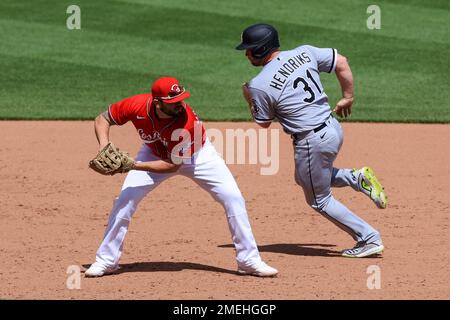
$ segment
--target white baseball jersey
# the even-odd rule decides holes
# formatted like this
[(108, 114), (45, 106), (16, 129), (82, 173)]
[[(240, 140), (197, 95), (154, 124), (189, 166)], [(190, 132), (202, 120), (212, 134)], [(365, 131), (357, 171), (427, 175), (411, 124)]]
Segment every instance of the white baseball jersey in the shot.
[(277, 118), (286, 132), (290, 134), (312, 130), (327, 120), (331, 112), (327, 96), (320, 81), (319, 72), (326, 72), (330, 73), (335, 71), (338, 50), (330, 48), (317, 48), (306, 44), (295, 49), (287, 51), (281, 51), (277, 57), (264, 66), (261, 72), (249, 82), (249, 88), (252, 98), (252, 111), (255, 121), (259, 123), (269, 122)]

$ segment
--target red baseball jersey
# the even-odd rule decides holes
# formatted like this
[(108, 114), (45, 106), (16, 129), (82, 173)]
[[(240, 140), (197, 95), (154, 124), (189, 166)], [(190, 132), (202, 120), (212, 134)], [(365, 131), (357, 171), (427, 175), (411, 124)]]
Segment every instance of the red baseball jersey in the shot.
[(176, 117), (164, 119), (158, 117), (156, 113), (156, 107), (152, 104), (153, 98), (151, 94), (141, 94), (132, 96), (110, 105), (109, 110), (109, 115), (116, 125), (122, 125), (130, 121), (133, 123), (142, 141), (150, 147), (154, 154), (162, 159), (168, 159), (172, 155), (185, 158), (190, 157), (202, 147), (206, 138), (204, 126), (195, 113), (186, 103), (185, 106), (185, 111)]

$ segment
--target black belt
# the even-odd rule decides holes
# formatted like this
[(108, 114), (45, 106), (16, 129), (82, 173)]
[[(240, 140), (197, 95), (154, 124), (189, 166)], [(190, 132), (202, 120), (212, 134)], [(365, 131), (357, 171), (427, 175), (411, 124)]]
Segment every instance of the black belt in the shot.
[(321, 130), (327, 126), (325, 121), (324, 123), (323, 123), (319, 126), (317, 128), (313, 129), (314, 133), (316, 133)]
[[(303, 139), (301, 138), (305, 137), (308, 132), (303, 132), (299, 133), (295, 133), (291, 135), (292, 138), (296, 140), (299, 139)], [(326, 120), (326, 121), (317, 127), (312, 130), (315, 133), (319, 132), (321, 130), (327, 126), (327, 122), (329, 119)], [(333, 117), (333, 115), (330, 115), (330, 117)]]

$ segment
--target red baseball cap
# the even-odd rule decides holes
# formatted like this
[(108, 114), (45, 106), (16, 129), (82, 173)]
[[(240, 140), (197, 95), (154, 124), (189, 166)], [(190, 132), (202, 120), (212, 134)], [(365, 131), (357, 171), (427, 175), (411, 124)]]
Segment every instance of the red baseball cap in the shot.
[(152, 94), (154, 98), (160, 98), (163, 102), (168, 103), (175, 103), (183, 100), (189, 97), (190, 93), (186, 91), (184, 87), (180, 86), (179, 82), (176, 78), (170, 77), (161, 77), (154, 82), (152, 86)]

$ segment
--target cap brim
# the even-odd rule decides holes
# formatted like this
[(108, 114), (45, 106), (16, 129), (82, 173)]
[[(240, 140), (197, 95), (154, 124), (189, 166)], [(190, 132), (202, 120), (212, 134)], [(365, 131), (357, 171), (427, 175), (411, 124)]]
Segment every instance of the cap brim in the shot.
[(176, 103), (188, 98), (190, 95), (191, 94), (187, 91), (186, 91), (180, 95), (175, 97), (172, 99), (167, 99), (161, 100), (165, 103)]

